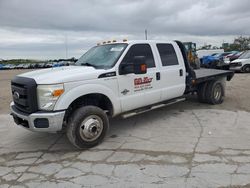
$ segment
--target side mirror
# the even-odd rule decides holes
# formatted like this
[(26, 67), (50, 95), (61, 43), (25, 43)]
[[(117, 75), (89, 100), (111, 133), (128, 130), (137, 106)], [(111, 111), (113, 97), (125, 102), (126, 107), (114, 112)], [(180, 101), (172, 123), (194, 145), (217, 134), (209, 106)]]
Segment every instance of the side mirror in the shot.
[(134, 59), (133, 63), (134, 69), (134, 73), (137, 74), (143, 74), (147, 73), (147, 68), (145, 56), (135, 56)]

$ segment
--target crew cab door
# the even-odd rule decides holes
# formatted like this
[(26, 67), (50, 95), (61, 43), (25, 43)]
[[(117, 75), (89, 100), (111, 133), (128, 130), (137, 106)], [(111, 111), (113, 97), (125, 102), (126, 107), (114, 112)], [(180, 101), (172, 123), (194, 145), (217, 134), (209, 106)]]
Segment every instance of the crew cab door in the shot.
[(162, 101), (171, 99), (182, 96), (184, 94), (185, 88), (185, 67), (184, 62), (179, 49), (177, 45), (173, 47), (173, 44), (167, 43), (157, 43), (156, 46), (158, 50), (160, 62), (161, 85), (162, 87), (161, 99)]
[(147, 74), (137, 74), (132, 73), (123, 75), (118, 74), (118, 80), (120, 99), (123, 112), (131, 110), (152, 104), (160, 101), (161, 90), (160, 87), (160, 83), (158, 83), (156, 79), (156, 75), (157, 69), (155, 63), (154, 58), (150, 44), (135, 44), (130, 47), (125, 56), (120, 64), (121, 67), (123, 63), (124, 64), (129, 64), (133, 63), (134, 56), (144, 56), (147, 66)]

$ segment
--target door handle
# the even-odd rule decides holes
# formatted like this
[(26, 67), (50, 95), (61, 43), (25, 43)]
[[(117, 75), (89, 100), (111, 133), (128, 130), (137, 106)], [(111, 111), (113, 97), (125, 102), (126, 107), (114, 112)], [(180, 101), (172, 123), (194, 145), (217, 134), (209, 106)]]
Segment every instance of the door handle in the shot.
[(179, 75), (182, 76), (183, 76), (183, 69), (180, 69), (179, 71)]
[(156, 80), (160, 80), (160, 72), (156, 72)]

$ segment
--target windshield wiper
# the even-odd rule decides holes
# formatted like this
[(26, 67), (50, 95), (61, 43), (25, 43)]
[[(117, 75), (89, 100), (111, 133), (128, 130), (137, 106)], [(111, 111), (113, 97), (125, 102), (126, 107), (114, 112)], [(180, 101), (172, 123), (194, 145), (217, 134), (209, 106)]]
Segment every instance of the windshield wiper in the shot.
[(81, 63), (82, 66), (91, 66), (95, 68), (97, 67), (97, 66), (90, 63), (86, 63), (88, 62), (84, 63)]

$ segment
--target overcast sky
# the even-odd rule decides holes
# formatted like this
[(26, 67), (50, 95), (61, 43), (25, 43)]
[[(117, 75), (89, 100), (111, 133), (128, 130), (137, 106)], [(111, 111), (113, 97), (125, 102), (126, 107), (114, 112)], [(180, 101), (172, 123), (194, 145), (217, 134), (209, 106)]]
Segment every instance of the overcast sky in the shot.
[(232, 42), (234, 38), (240, 35), (250, 35), (250, 0), (122, 0), (43, 0), (39, 1), (33, 0), (0, 0), (0, 59), (21, 58), (46, 59), (53, 58), (66, 58), (66, 43), (68, 47), (68, 57), (74, 57), (78, 58), (85, 51), (100, 41), (114, 39), (121, 40), (124, 38), (133, 39), (144, 39), (144, 31), (147, 27), (149, 39), (160, 39), (188, 41), (196, 42), (198, 46), (205, 43), (220, 46), (222, 42)]

